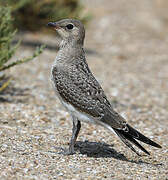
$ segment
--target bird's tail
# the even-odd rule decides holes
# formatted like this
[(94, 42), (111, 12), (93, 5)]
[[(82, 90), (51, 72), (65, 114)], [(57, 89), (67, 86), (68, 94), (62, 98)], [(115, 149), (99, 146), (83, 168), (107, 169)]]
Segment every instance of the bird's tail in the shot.
[(119, 129), (114, 129), (114, 130), (116, 133), (125, 144), (134, 152), (138, 155), (140, 154), (134, 149), (134, 147), (130, 144), (132, 143), (139, 148), (144, 152), (149, 155), (151, 154), (134, 139), (136, 139), (152, 146), (159, 148), (161, 148), (161, 146), (148, 138), (133, 128), (127, 124), (127, 131), (126, 131)]

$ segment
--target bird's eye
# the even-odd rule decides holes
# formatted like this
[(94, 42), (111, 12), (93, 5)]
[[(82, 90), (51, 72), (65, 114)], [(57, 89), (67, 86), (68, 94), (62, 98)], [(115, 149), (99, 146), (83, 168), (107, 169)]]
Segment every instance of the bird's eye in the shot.
[(69, 24), (65, 27), (67, 27), (67, 29), (73, 29), (74, 25), (73, 27), (73, 24)]

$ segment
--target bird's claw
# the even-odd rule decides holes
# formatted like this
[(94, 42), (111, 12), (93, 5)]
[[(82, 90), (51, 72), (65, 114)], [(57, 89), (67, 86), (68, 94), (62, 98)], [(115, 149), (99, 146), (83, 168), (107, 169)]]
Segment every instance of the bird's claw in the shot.
[(75, 154), (75, 151), (72, 151), (68, 149), (68, 150), (61, 148), (62, 151), (60, 152), (58, 152), (58, 154), (67, 155), (71, 155)]

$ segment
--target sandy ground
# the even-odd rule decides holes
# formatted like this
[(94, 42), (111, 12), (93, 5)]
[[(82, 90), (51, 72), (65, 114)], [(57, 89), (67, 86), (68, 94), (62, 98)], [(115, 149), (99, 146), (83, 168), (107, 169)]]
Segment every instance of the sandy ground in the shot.
[[(147, 156), (143, 154), (139, 157), (128, 149), (122, 143), (115, 135), (103, 128), (88, 124), (82, 124), (81, 130), (76, 147), (77, 154), (70, 156), (66, 156), (59, 154), (61, 148), (66, 149), (68, 145), (71, 134), (72, 124), (70, 117), (56, 98), (49, 79), (51, 65), (56, 55), (56, 51), (47, 49), (34, 61), (11, 69), (9, 73), (13, 76), (12, 87), (0, 96), (0, 179), (82, 179), (168, 179), (168, 79), (168, 51), (167, 47), (168, 39), (167, 33), (168, 27), (167, 5), (166, 1), (158, 0), (154, 2), (143, 0), (139, 1), (131, 0), (92, 0), (94, 1), (85, 0), (84, 2), (88, 10), (92, 13), (93, 17), (88, 26), (87, 25), (85, 46), (87, 50), (87, 57), (90, 67), (103, 87), (110, 101), (114, 106), (115, 110), (121, 113), (127, 120), (130, 124), (161, 145), (163, 149), (158, 149), (144, 145), (150, 152), (152, 156)], [(23, 38), (30, 40), (40, 40), (49, 44), (55, 44), (55, 37), (37, 34), (27, 34)], [(24, 46), (18, 50), (14, 59), (32, 54), (34, 49)]]

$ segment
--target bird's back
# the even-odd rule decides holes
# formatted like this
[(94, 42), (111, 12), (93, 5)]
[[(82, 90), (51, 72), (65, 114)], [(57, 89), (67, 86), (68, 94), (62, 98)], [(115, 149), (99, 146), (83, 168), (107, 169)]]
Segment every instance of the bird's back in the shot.
[[(105, 123), (107, 122), (110, 126), (118, 128), (122, 128), (125, 126), (125, 122), (123, 118), (117, 113), (112, 109), (111, 105), (107, 99), (103, 90), (100, 85), (91, 72), (89, 68), (85, 58), (84, 53), (82, 53), (71, 57), (71, 59), (66, 55), (64, 56), (60, 55), (56, 58), (58, 62), (53, 66), (52, 73), (52, 78), (56, 89), (58, 93), (62, 100), (69, 103), (79, 111), (89, 115), (94, 118), (99, 120), (100, 123)], [(59, 59), (62, 58), (62, 62), (61, 59)]]

